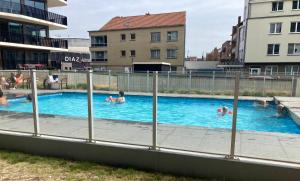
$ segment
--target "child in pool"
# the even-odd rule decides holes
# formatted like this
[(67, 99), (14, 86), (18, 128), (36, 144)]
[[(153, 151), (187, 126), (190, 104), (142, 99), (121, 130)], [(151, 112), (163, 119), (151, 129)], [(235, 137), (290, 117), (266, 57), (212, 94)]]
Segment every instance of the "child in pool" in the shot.
[(114, 98), (111, 96), (106, 99), (107, 102), (118, 103), (125, 103), (125, 96), (124, 91), (119, 91), (119, 97), (118, 98)]

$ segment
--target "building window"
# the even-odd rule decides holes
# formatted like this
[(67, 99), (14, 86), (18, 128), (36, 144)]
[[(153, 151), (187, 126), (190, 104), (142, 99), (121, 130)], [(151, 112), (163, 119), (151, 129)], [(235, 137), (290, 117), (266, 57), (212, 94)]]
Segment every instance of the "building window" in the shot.
[(257, 67), (251, 67), (250, 70), (250, 74), (253, 75), (260, 75), (261, 73), (261, 68)]
[(161, 33), (159, 32), (152, 32), (151, 35), (151, 42), (155, 42), (153, 43), (157, 42), (160, 42), (161, 40)]
[(265, 74), (268, 75), (273, 75), (278, 73), (278, 66), (266, 66), (265, 70)]
[(282, 11), (283, 9), (283, 3), (285, 2), (281, 1), (276, 1), (278, 2), (272, 2), (272, 11)]
[(285, 75), (293, 75), (298, 73), (299, 71), (299, 66), (295, 65), (289, 65), (285, 66)]
[(268, 49), (267, 54), (270, 55), (279, 55), (280, 49), (280, 44), (268, 44)]
[(95, 51), (97, 52), (92, 52), (92, 61), (94, 61), (107, 62), (108, 61), (107, 56), (107, 51)]
[(167, 49), (167, 59), (177, 59), (177, 50), (175, 49)]
[(300, 33), (300, 22), (291, 22), (291, 26), (290, 31), (292, 33)]
[(130, 53), (131, 58), (132, 57), (136, 57), (136, 51), (135, 50), (131, 50)]
[(160, 59), (160, 50), (158, 49), (154, 49), (156, 50), (151, 50), (151, 59)]
[(126, 57), (126, 52), (127, 51), (123, 50), (121, 52), (121, 57)]
[(107, 37), (106, 35), (104, 36), (93, 36), (91, 37), (91, 41), (92, 47), (107, 47)]
[(136, 39), (136, 35), (137, 34), (133, 33), (131, 35), (131, 41), (135, 41)]
[(170, 41), (177, 41), (178, 39), (178, 32), (176, 31), (171, 31), (167, 33), (167, 40)]
[(288, 45), (288, 55), (300, 55), (300, 44), (296, 44), (293, 43), (289, 44)]
[(126, 41), (126, 34), (121, 34), (121, 41)]
[(280, 34), (282, 30), (282, 23), (271, 23), (270, 26), (270, 34)]
[(300, 0), (293, 0), (293, 5), (292, 9), (296, 10), (295, 9), (297, 10), (300, 9)]

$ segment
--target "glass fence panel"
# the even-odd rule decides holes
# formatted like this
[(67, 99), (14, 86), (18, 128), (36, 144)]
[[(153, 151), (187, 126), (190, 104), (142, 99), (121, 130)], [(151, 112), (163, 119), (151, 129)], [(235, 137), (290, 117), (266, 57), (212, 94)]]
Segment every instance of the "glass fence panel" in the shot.
[(32, 108), (32, 104), (28, 104), (26, 100), (26, 95), (31, 93), (30, 85), (31, 81), (29, 71), (7, 71), (1, 70), (0, 73), (0, 130), (15, 131), (20, 132), (33, 133), (33, 123)]
[(94, 130), (95, 140), (137, 145), (150, 146), (152, 134), (151, 118), (152, 114), (152, 100), (151, 96), (142, 96), (128, 95), (127, 92), (147, 92), (147, 84), (150, 80), (147, 82), (147, 74), (141, 73), (136, 74), (116, 73), (111, 74), (111, 72), (101, 73), (93, 72), (94, 87), (100, 86), (112, 89), (118, 91), (108, 92), (98, 92), (96, 88), (94, 91)]
[[(217, 76), (216, 72), (199, 72), (201, 73), (189, 74), (171, 74), (170, 76), (173, 92), (170, 91), (168, 96), (159, 96), (158, 101), (158, 147), (164, 148), (217, 154), (228, 155), (230, 151), (232, 118), (233, 100), (224, 98), (216, 97), (213, 94), (223, 91), (223, 78)], [(159, 78), (159, 82), (166, 76), (160, 73)], [(231, 89), (231, 92), (233, 92), (234, 85)], [(222, 85), (216, 85), (220, 82)], [(237, 140), (239, 142), (239, 134)], [(225, 113), (222, 115), (222, 110)], [(203, 96), (205, 94), (209, 96)]]
[[(37, 71), (37, 75), (38, 97), (40, 129), (40, 134), (45, 135), (64, 137), (75, 138), (88, 139), (88, 124), (87, 119), (88, 115), (87, 98), (87, 73), (83, 72), (73, 72), (43, 71)], [(73, 90), (72, 88), (77, 86), (77, 89)]]

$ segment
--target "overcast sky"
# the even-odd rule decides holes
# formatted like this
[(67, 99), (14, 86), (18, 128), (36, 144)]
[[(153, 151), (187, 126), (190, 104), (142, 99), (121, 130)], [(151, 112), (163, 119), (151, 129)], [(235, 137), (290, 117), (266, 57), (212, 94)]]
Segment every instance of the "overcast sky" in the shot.
[(51, 37), (65, 37), (88, 38), (88, 30), (97, 30), (113, 17), (118, 16), (142, 15), (148, 12), (153, 13), (159, 13), (177, 11), (187, 11), (187, 28), (186, 47), (187, 55), (192, 56), (202, 56), (203, 52), (208, 52), (216, 46), (220, 47), (225, 40), (230, 39), (231, 30), (233, 25), (237, 24), (237, 17), (243, 13), (243, 0), (171, 0), (68, 0), (68, 6), (64, 7), (49, 9), (51, 11), (68, 16), (68, 30), (62, 31), (55, 31), (51, 32)]

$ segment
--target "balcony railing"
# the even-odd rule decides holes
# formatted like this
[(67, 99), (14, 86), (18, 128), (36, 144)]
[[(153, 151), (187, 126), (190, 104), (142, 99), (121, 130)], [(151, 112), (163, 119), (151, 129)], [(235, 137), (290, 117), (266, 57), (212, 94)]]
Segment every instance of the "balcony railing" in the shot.
[(0, 0), (0, 12), (5, 12), (10, 13), (23, 15), (39, 19), (44, 20), (55, 23), (68, 26), (67, 25), (67, 17), (50, 12), (40, 9), (29, 6), (24, 4), (9, 2), (2, 0)]
[(18, 43), (23, 44), (33, 45), (40, 46), (56, 48), (59, 48), (68, 49), (68, 44), (67, 40), (57, 39), (50, 38), (24, 34), (20, 33), (6, 32), (0, 31), (0, 42)]

